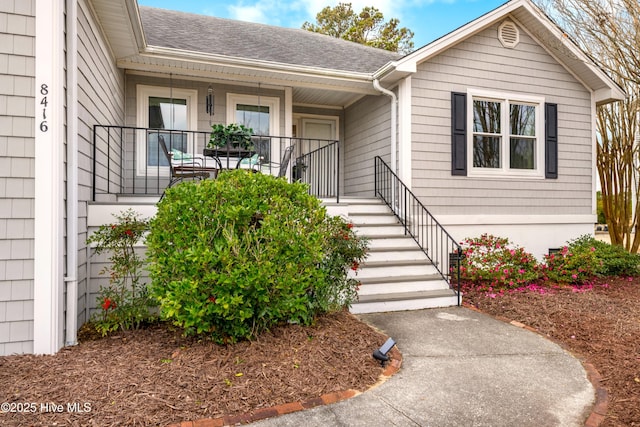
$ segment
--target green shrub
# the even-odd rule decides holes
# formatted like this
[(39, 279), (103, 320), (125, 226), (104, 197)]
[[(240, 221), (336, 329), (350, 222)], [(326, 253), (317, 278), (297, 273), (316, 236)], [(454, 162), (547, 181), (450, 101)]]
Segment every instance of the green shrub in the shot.
[(510, 289), (520, 287), (539, 279), (537, 259), (520, 247), (512, 246), (507, 238), (496, 237), (492, 235), (484, 234), (477, 238), (468, 238), (463, 241), (463, 257), (460, 269), (461, 280), (474, 282), (479, 286), (489, 290)]
[(153, 318), (152, 310), (155, 306), (153, 299), (149, 295), (147, 285), (141, 281), (143, 262), (142, 257), (136, 253), (135, 246), (139, 240), (143, 238), (149, 228), (148, 221), (139, 217), (133, 210), (127, 210), (115, 216), (117, 223), (100, 226), (98, 230), (89, 237), (87, 244), (95, 243), (95, 253), (100, 254), (108, 251), (110, 264), (103, 269), (99, 274), (109, 274), (109, 286), (101, 287), (98, 301), (100, 305), (100, 311), (93, 315), (92, 321), (103, 336), (110, 332), (119, 330), (137, 329), (142, 324)]
[(543, 274), (546, 279), (559, 283), (581, 284), (592, 278), (596, 273), (596, 259), (594, 251), (588, 250), (582, 250), (576, 251), (568, 246), (563, 246), (559, 252), (550, 254), (545, 256), (545, 264), (543, 264)]
[(352, 289), (353, 283), (336, 273), (338, 261), (353, 263), (356, 254), (341, 249), (330, 235), (338, 225), (338, 220), (329, 221), (325, 210), (317, 199), (309, 195), (305, 185), (297, 183), (291, 184), (268, 175), (237, 170), (220, 174), (217, 179), (183, 183), (168, 190), (158, 206), (158, 213), (151, 223), (151, 231), (147, 239), (150, 274), (152, 278), (152, 293), (161, 304), (161, 314), (183, 328), (187, 334), (207, 334), (219, 343), (254, 338), (262, 331), (280, 322), (311, 323), (316, 313), (342, 304), (349, 305), (354, 295)]
[(594, 269), (595, 274), (603, 276), (621, 276), (623, 275), (634, 276), (639, 275), (640, 255), (630, 253), (620, 246), (607, 243), (596, 239), (592, 236), (588, 235), (584, 235), (569, 242), (569, 249), (574, 253), (593, 252), (595, 260)]

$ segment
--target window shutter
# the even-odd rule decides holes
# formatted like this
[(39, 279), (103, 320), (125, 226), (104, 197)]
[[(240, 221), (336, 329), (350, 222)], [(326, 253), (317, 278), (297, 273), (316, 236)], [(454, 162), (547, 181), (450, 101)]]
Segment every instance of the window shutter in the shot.
[(466, 93), (460, 93), (452, 92), (452, 106), (451, 110), (452, 118), (452, 145), (451, 149), (452, 157), (452, 175), (467, 176), (467, 139), (466, 135), (467, 131)]
[(557, 104), (546, 103), (545, 106), (545, 177), (549, 179), (558, 179), (558, 149), (557, 145), (558, 141), (557, 122)]

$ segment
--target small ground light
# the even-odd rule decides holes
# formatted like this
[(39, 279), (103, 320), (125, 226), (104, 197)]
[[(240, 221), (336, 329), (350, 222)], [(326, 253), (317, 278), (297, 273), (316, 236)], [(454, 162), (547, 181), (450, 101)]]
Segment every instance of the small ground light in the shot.
[(380, 361), (381, 365), (384, 365), (389, 360), (389, 356), (387, 354), (395, 344), (395, 342), (392, 338), (388, 338), (386, 342), (378, 349), (373, 352), (373, 358)]

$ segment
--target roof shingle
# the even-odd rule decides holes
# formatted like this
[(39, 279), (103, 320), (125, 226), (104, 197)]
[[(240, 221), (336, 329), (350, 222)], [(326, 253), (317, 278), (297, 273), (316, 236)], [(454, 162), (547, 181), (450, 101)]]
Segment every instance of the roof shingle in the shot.
[(299, 66), (362, 73), (373, 73), (388, 62), (400, 58), (400, 54), (355, 43), (300, 29), (285, 28), (261, 24), (140, 6), (139, 8), (147, 43), (152, 46), (171, 48), (190, 51)]

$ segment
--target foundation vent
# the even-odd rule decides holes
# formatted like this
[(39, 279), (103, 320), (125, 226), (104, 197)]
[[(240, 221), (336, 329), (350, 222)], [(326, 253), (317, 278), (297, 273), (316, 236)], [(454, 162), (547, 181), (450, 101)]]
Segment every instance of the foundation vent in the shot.
[(519, 41), (519, 31), (516, 25), (511, 21), (505, 21), (499, 26), (498, 31), (498, 37), (502, 45), (506, 48), (514, 48), (518, 45)]

